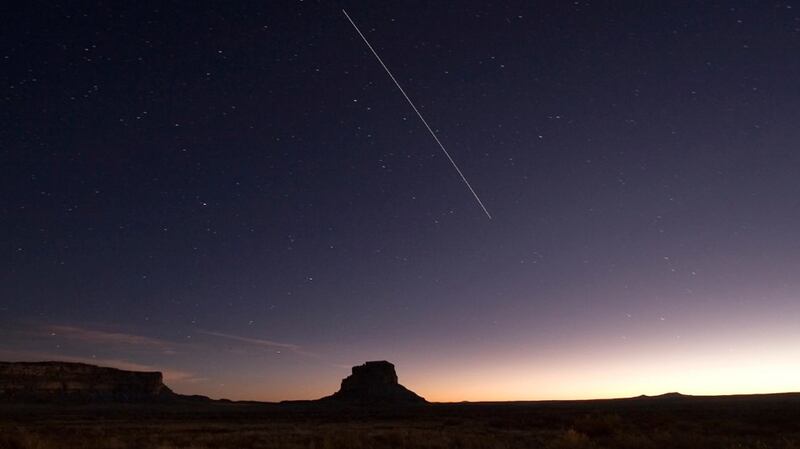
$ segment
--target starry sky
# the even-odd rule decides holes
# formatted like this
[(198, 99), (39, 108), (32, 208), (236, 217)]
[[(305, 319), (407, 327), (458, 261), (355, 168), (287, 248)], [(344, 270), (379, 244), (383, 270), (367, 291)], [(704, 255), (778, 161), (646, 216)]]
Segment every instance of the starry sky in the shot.
[[(800, 1), (609, 2), (603, 1), (437, 2), (71, 2), (37, 0), (4, 4), (0, 17), (0, 360), (76, 360), (131, 369), (161, 370), (175, 391), (236, 399), (311, 399), (334, 392), (351, 365), (382, 358), (396, 363), (401, 383), (434, 401), (618, 397), (662, 393), (713, 394), (800, 391), (800, 45)], [(488, 219), (421, 122), (342, 13), (346, 9), (424, 115), (491, 213)]]

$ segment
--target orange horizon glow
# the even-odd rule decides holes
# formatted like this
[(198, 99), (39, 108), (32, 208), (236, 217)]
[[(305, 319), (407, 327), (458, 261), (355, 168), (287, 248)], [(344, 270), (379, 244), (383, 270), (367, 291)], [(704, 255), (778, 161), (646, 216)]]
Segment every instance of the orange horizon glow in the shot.
[[(269, 401), (318, 399), (338, 391), (340, 381), (350, 373), (350, 367), (371, 360), (389, 360), (395, 365), (400, 383), (432, 402), (572, 400), (621, 398), (677, 392), (687, 395), (725, 395), (799, 392), (800, 388), (800, 333), (789, 312), (751, 326), (747, 321), (716, 323), (707, 320), (694, 326), (690, 322), (679, 327), (647, 329), (647, 333), (628, 328), (628, 336), (616, 334), (616, 329), (592, 331), (591, 335), (575, 335), (547, 341), (540, 336), (524, 334), (471, 344), (458, 344), (444, 340), (407, 341), (398, 346), (350, 347), (345, 351), (334, 345), (290, 350), (278, 355), (274, 342), (247, 338), (233, 340), (200, 334), (190, 345), (114, 332), (101, 332), (94, 328), (60, 327), (58, 332), (21, 333), (32, 345), (31, 349), (0, 349), (1, 359), (27, 361), (56, 360), (82, 362), (125, 369), (163, 372), (166, 385), (179, 394), (201, 394), (216, 399)], [(59, 337), (63, 347), (60, 352), (35, 350), (34, 345)], [(93, 356), (99, 346), (110, 349), (104, 356)]]
[[(701, 396), (778, 393), (795, 392), (800, 391), (800, 350), (791, 347), (766, 349), (755, 347), (712, 355), (700, 353), (686, 354), (663, 352), (651, 356), (626, 359), (623, 355), (617, 358), (564, 359), (556, 361), (546, 366), (534, 363), (490, 367), (459, 364), (433, 366), (416, 366), (409, 363), (398, 365), (399, 382), (432, 402), (475, 402), (603, 399), (634, 397), (642, 395), (654, 396), (670, 392)], [(331, 394), (339, 388), (340, 379), (315, 379), (306, 383), (295, 383), (280, 391), (265, 391), (257, 385), (242, 385), (239, 389), (221, 388), (210, 396), (217, 398), (270, 401), (315, 399)], [(184, 386), (193, 393), (203, 394), (206, 385), (176, 383), (176, 391), (181, 392)]]

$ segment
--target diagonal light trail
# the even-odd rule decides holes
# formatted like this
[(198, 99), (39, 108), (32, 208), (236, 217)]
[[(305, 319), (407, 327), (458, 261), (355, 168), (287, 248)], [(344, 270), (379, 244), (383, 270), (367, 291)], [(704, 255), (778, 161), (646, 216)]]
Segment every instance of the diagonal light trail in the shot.
[(488, 218), (492, 219), (491, 215), (456, 163), (439, 139), (405, 91), (361, 31), (356, 24), (344, 9), (341, 10), (352, 25), (392, 80), (410, 105), (455, 169), (478, 203)]

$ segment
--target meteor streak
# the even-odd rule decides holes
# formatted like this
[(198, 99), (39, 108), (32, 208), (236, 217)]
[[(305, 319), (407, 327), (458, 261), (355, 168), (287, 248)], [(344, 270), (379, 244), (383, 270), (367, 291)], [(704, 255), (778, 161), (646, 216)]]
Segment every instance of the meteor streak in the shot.
[(453, 166), (465, 184), (468, 188), (483, 211), (489, 219), (493, 218), (456, 163), (427, 122), (400, 84), (380, 57), (361, 31), (356, 24), (344, 9), (341, 9), (345, 16), (355, 29), (375, 57), (410, 105), (429, 132), (442, 151)]

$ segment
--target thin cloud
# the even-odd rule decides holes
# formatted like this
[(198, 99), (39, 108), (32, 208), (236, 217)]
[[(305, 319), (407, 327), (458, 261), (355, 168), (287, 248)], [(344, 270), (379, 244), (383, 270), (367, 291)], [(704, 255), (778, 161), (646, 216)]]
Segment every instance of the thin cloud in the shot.
[(149, 337), (125, 333), (104, 331), (73, 326), (59, 325), (51, 325), (44, 328), (53, 335), (62, 336), (87, 341), (96, 342), (121, 343), (135, 345), (142, 345), (163, 346), (169, 344), (165, 341)]
[(213, 336), (256, 345), (288, 350), (296, 352), (300, 352), (300, 346), (295, 344), (279, 342), (270, 340), (260, 339), (240, 336), (212, 331), (199, 330), (197, 333)]
[(94, 343), (120, 344), (136, 346), (146, 346), (158, 348), (165, 354), (173, 354), (176, 352), (172, 348), (175, 344), (168, 341), (150, 337), (120, 332), (112, 332), (76, 326), (60, 325), (50, 325), (43, 328), (50, 335)]
[(81, 363), (133, 371), (153, 372), (157, 371), (162, 373), (165, 382), (198, 382), (206, 379), (189, 372), (175, 369), (155, 367), (156, 366), (118, 359), (99, 358), (91, 357), (75, 356), (45, 352), (29, 351), (20, 351), (0, 349), (0, 353), (5, 358), (21, 361), (28, 361), (32, 362), (41, 361), (57, 361)]
[(199, 330), (197, 333), (231, 340), (254, 345), (280, 350), (285, 350), (297, 355), (324, 362), (330, 364), (324, 357), (319, 354), (303, 349), (300, 345), (270, 340), (247, 337), (213, 331)]

